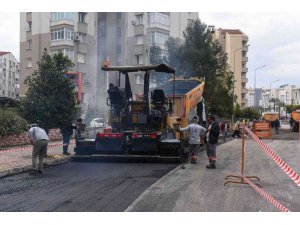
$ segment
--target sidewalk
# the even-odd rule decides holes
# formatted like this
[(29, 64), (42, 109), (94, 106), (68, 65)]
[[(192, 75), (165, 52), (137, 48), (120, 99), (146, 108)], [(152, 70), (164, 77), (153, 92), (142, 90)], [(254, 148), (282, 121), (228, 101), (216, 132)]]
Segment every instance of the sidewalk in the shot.
[[(228, 184), (224, 187), (224, 178), (229, 175), (241, 175), (241, 139), (234, 139), (217, 147), (217, 169), (206, 169), (205, 167), (208, 163), (206, 151), (200, 152), (197, 165), (188, 164), (187, 168), (183, 170), (180, 165), (175, 169), (155, 183), (150, 187), (137, 199), (127, 208), (126, 212), (261, 212), (278, 212), (277, 208), (267, 201), (250, 186), (243, 184)], [(300, 211), (300, 207), (299, 203), (300, 195), (299, 189), (289, 177), (284, 173), (280, 169), (258, 146), (254, 141), (248, 139), (246, 142), (245, 159), (245, 175), (257, 176), (261, 179), (260, 183), (266, 192), (292, 211)], [(300, 148), (300, 142), (295, 140), (268, 140), (264, 142), (269, 146), (299, 174), (300, 172), (298, 164), (300, 159), (298, 152)]]
[[(32, 150), (27, 150), (12, 152), (3, 152), (2, 154), (0, 149), (0, 178), (25, 172), (30, 171), (32, 167), (31, 168), (32, 162)], [(59, 164), (67, 162), (70, 160), (70, 156), (64, 156), (62, 153), (62, 146), (57, 146), (59, 147), (52, 147), (48, 148), (48, 157), (45, 159), (44, 164), (45, 167)], [(74, 145), (70, 145), (68, 149), (69, 149), (68, 153), (74, 154)], [(55, 142), (49, 142), (49, 146), (51, 144), (62, 144), (62, 141), (59, 141)], [(29, 145), (27, 146), (21, 146), (24, 147), (32, 147)], [(17, 148), (19, 147), (14, 147)]]

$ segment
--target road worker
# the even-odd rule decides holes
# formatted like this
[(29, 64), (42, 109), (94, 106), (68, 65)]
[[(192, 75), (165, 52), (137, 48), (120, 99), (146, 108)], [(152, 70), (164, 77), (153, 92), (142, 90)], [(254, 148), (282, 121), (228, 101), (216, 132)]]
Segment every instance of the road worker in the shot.
[(197, 164), (197, 159), (198, 149), (200, 144), (201, 134), (206, 132), (206, 129), (202, 126), (198, 124), (198, 119), (196, 115), (194, 118), (193, 116), (192, 122), (191, 124), (184, 128), (180, 128), (180, 131), (188, 131), (189, 141), (189, 153), (188, 157), (184, 160), (182, 167), (182, 169), (185, 169), (185, 164), (187, 164), (190, 159), (192, 164)]

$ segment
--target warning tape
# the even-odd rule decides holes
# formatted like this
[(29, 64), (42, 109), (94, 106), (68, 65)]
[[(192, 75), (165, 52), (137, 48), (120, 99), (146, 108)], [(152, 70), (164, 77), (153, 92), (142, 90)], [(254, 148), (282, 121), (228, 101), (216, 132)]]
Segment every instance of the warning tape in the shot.
[(245, 127), (246, 130), (250, 135), (260, 146), (273, 160), (292, 180), (296, 183), (299, 188), (300, 186), (300, 176), (286, 163), (273, 151), (263, 142), (247, 127)]
[[(15, 148), (7, 149), (0, 149), (0, 153), (5, 153), (14, 152), (23, 151), (32, 150), (33, 147), (32, 146), (28, 146), (26, 147)], [(63, 144), (59, 143), (61, 144), (50, 144), (49, 143), (48, 148), (57, 147), (65, 146), (68, 144)], [(69, 145), (73, 145), (76, 143), (73, 141), (71, 141)]]
[(277, 208), (281, 211), (284, 212), (291, 212), (288, 208), (284, 206), (263, 190), (255, 185), (251, 180), (245, 177), (242, 178), (252, 187), (262, 196), (267, 200), (270, 202)]

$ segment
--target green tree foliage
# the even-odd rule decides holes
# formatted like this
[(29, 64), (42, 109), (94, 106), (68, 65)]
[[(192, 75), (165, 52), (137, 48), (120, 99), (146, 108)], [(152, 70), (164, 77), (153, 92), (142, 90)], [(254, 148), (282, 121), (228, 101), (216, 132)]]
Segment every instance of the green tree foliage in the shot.
[(164, 63), (162, 56), (162, 52), (160, 47), (157, 45), (152, 45), (150, 48), (150, 64), (154, 64), (153, 65)]
[(72, 61), (61, 53), (56, 54), (52, 57), (48, 54), (46, 48), (38, 65), (38, 69), (29, 77), (24, 81), (28, 86), (28, 90), (25, 98), (23, 98), (21, 103), (24, 116), (30, 123), (37, 123), (47, 131), (52, 128), (56, 128), (64, 126), (72, 120), (75, 110), (76, 101), (75, 103), (74, 87), (71, 83), (68, 78), (65, 77), (65, 74), (73, 65)]
[(2, 108), (1, 110), (0, 108), (0, 136), (7, 136), (13, 134), (19, 134), (26, 130), (27, 130), (27, 121), (20, 116), (15, 110), (11, 109), (6, 109)]
[(300, 109), (300, 105), (288, 105), (284, 106), (286, 107), (287, 114), (288, 112), (289, 114), (298, 109)]
[(250, 120), (257, 119), (255, 120), (259, 119), (260, 115), (255, 109), (250, 107), (246, 107), (246, 108), (241, 109), (241, 117), (243, 118), (250, 119)]
[(239, 119), (242, 118), (242, 112), (239, 104), (236, 104), (233, 110), (234, 116), (234, 117)]
[[(161, 48), (157, 45), (153, 45), (150, 49), (150, 64), (155, 65), (165, 63), (165, 61), (162, 56), (162, 52)], [(156, 72), (152, 72), (150, 77), (151, 81), (157, 84), (159, 84), (161, 85), (166, 83), (168, 79), (172, 76), (171, 74)]]
[(222, 117), (228, 117), (232, 114), (233, 104), (232, 97), (233, 81), (233, 73), (229, 70), (229, 66), (227, 63), (227, 57), (219, 43), (212, 40), (212, 35), (206, 24), (202, 23), (199, 19), (189, 24), (184, 33), (185, 40), (183, 44), (180, 44), (176, 39), (170, 39), (167, 43), (168, 52), (167, 63), (176, 69), (177, 75), (182, 75), (186, 77), (196, 76), (201, 77), (205, 77), (205, 86), (204, 97), (206, 101), (206, 109), (209, 114), (215, 114)]

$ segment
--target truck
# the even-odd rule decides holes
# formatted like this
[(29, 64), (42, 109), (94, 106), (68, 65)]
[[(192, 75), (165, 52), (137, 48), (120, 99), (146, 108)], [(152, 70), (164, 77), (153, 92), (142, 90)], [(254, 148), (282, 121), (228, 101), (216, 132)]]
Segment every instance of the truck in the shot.
[[(119, 84), (115, 86), (111, 84), (108, 90), (107, 104), (109, 108), (109, 118), (108, 120), (109, 128), (97, 133), (95, 139), (88, 139), (76, 140), (75, 154), (74, 159), (81, 160), (102, 160), (107, 161), (111, 160), (126, 161), (148, 160), (153, 161), (167, 162), (171, 161), (178, 162), (182, 159), (183, 150), (187, 145), (187, 137), (178, 132), (178, 127), (187, 126), (191, 116), (197, 114), (197, 105), (199, 109), (203, 102), (204, 80), (190, 79), (180, 79), (176, 78), (174, 69), (164, 64), (159, 65), (139, 66), (110, 66), (106, 65), (101, 68), (105, 71), (115, 71), (119, 73)], [(138, 99), (133, 99), (129, 75), (136, 72), (143, 73), (144, 79), (143, 92)], [(150, 75), (154, 72), (165, 73), (173, 75), (171, 80), (166, 85), (150, 90)], [(123, 89), (121, 86), (122, 77), (125, 84)]]

